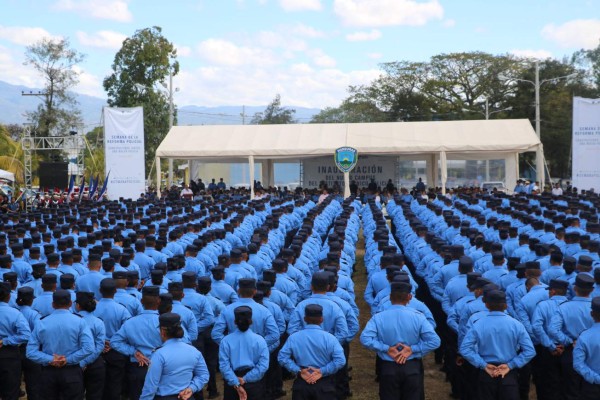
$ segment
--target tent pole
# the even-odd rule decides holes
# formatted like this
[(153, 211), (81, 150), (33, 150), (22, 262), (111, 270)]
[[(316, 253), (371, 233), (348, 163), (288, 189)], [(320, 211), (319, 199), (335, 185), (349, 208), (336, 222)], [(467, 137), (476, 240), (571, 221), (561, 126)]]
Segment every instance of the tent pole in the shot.
[(160, 157), (155, 157), (156, 173), (156, 185), (157, 195), (160, 199), (161, 193), (161, 166)]
[(254, 166), (254, 157), (255, 156), (251, 155), (248, 157), (249, 169), (249, 183), (250, 189), (251, 199), (254, 199), (255, 194), (254, 191), (254, 173), (255, 175)]
[(350, 185), (349, 172), (345, 172), (344, 175), (344, 197), (345, 199), (349, 197), (350, 197), (351, 193), (350, 192)]
[(441, 180), (441, 186), (442, 194), (445, 195), (446, 193), (447, 170), (447, 160), (446, 153), (445, 151), (441, 151), (439, 156), (440, 158)]
[(173, 160), (174, 159), (170, 158), (168, 160), (168, 187), (171, 188), (173, 184), (173, 171), (174, 165)]

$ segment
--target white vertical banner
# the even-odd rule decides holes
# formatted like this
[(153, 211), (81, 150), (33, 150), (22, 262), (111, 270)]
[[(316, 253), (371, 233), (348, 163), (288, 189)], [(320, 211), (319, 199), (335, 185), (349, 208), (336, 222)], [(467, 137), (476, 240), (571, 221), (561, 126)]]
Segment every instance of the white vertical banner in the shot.
[(104, 107), (104, 114), (105, 171), (110, 173), (107, 191), (109, 199), (127, 198), (136, 199), (145, 191), (145, 157), (143, 107), (127, 108), (114, 108)]
[(572, 155), (572, 185), (580, 190), (585, 190), (594, 189), (597, 193), (600, 187), (600, 99), (590, 99), (578, 97), (574, 97), (573, 102), (573, 132)]

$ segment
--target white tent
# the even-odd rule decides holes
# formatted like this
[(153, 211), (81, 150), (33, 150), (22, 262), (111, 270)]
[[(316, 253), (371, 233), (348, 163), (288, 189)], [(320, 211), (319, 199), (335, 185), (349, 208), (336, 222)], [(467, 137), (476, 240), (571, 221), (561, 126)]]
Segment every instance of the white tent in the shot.
[(14, 183), (15, 179), (14, 173), (4, 170), (0, 169), (0, 179), (4, 179), (9, 181)]
[[(476, 120), (464, 121), (328, 124), (252, 125), (174, 126), (156, 150), (157, 175), (160, 183), (160, 158), (193, 160), (228, 163), (237, 162), (249, 162), (251, 187), (254, 177), (254, 161), (263, 161), (263, 172), (269, 179), (262, 179), (270, 184), (274, 160), (297, 159), (334, 154), (335, 149), (344, 146), (356, 147), (359, 154), (381, 155), (420, 156), (428, 161), (428, 182), (445, 187), (447, 174), (447, 159), (504, 159), (506, 163), (506, 186), (513, 187), (518, 177), (518, 153), (535, 151), (542, 145), (528, 119), (505, 120)], [(442, 176), (438, 176), (438, 159)]]

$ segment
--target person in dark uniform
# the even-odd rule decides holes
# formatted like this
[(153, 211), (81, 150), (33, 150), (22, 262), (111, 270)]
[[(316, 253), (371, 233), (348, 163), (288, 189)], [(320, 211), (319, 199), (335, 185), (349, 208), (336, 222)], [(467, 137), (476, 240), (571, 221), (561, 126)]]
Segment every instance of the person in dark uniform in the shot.
[(377, 356), (382, 360), (379, 376), (379, 395), (381, 400), (389, 400), (401, 398), (405, 400), (420, 400), (424, 391), (422, 375), (423, 374), (422, 357), (439, 347), (440, 339), (424, 315), (420, 312), (406, 306), (412, 298), (412, 284), (404, 282), (392, 282), (390, 290), (390, 298), (392, 305), (389, 309), (373, 316), (364, 329), (360, 338), (362, 344), (369, 349), (377, 351)]
[(199, 392), (208, 381), (209, 373), (205, 362), (200, 352), (192, 346), (182, 341), (184, 334), (179, 315), (174, 313), (166, 313), (159, 316), (160, 336), (164, 344), (156, 350), (152, 356), (149, 369), (145, 379), (141, 400), (173, 400), (188, 399), (195, 393)]
[(9, 284), (5, 282), (0, 282), (0, 397), (4, 400), (18, 400), (20, 393), (21, 371), (21, 357), (19, 346), (25, 343), (29, 340), (31, 333), (28, 323), (24, 316), (17, 310), (8, 305), (11, 294), (11, 288)]
[(83, 374), (79, 363), (94, 352), (94, 341), (90, 330), (83, 318), (69, 311), (72, 305), (70, 293), (65, 290), (59, 290), (53, 293), (53, 305), (55, 312), (41, 319), (35, 328), (27, 345), (27, 357), (31, 360), (42, 365), (41, 383), (44, 399), (51, 400), (83, 400), (84, 388)]
[(573, 351), (573, 364), (574, 368), (583, 378), (579, 400), (595, 400), (600, 399), (600, 297), (596, 297), (592, 300), (591, 307), (591, 314), (594, 321), (592, 327), (582, 332), (578, 339)]
[(289, 371), (297, 376), (292, 387), (293, 392), (292, 400), (329, 400), (335, 397), (335, 387), (334, 374), (345, 365), (345, 359), (343, 349), (338, 340), (331, 334), (323, 330), (320, 326), (323, 322), (323, 306), (316, 304), (307, 304), (304, 310), (304, 319), (306, 326), (290, 336), (280, 351), (278, 357), (278, 362)]
[(226, 336), (221, 342), (219, 348), (219, 367), (224, 380), (224, 400), (236, 400), (240, 399), (255, 400), (261, 400), (265, 398), (265, 383), (263, 378), (269, 366), (269, 351), (265, 339), (248, 329), (252, 323), (252, 309), (247, 306), (241, 306), (234, 309), (235, 321), (238, 330)]
[(93, 292), (82, 292), (76, 293), (76, 310), (78, 314), (82, 316), (84, 320), (88, 325), (94, 341), (94, 352), (79, 363), (84, 373), (84, 383), (86, 395), (86, 400), (101, 400), (103, 395), (105, 380), (105, 363), (101, 355), (104, 349), (106, 337), (104, 322), (92, 314), (96, 308), (96, 302)]

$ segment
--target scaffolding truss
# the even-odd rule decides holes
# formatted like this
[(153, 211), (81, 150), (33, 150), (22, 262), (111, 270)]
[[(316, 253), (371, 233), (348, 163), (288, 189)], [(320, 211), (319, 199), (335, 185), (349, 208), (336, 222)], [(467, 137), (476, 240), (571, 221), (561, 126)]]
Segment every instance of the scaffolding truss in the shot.
[(76, 155), (75, 160), (75, 168), (69, 170), (70, 174), (75, 175), (82, 175), (85, 169), (84, 160), (84, 156), (86, 145), (84, 137), (80, 135), (43, 137), (38, 137), (32, 136), (31, 127), (27, 127), (21, 141), (24, 157), (24, 163), (25, 187), (32, 190), (33, 178), (33, 173), (32, 164), (33, 152), (38, 151), (59, 150), (69, 152)]

